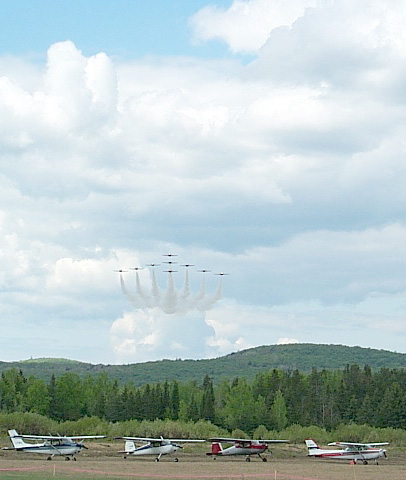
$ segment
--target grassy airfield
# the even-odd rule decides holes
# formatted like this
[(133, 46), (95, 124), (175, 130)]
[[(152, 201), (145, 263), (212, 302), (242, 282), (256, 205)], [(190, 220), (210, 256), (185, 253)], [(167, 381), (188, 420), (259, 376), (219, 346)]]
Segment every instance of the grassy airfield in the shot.
[(378, 467), (372, 463), (368, 465), (352, 465), (344, 461), (330, 461), (308, 458), (304, 446), (294, 445), (279, 446), (272, 450), (272, 456), (268, 456), (268, 462), (263, 462), (257, 457), (251, 457), (251, 462), (246, 462), (244, 456), (213, 459), (204, 455), (208, 449), (200, 446), (187, 447), (178, 454), (179, 462), (174, 462), (172, 458), (167, 456), (162, 457), (160, 462), (155, 462), (153, 457), (133, 457), (125, 460), (116, 452), (122, 448), (121, 442), (91, 443), (89, 450), (82, 451), (77, 457), (77, 461), (67, 461), (62, 457), (56, 457), (51, 461), (45, 460), (47, 456), (21, 453), (10, 451), (0, 453), (0, 480), (19, 479), (35, 480), (54, 479), (66, 480), (70, 479), (83, 480), (138, 478), (140, 479), (149, 478), (156, 480), (179, 479), (225, 479), (316, 480), (404, 480), (406, 476), (406, 449), (394, 448), (388, 450), (388, 459), (382, 459)]

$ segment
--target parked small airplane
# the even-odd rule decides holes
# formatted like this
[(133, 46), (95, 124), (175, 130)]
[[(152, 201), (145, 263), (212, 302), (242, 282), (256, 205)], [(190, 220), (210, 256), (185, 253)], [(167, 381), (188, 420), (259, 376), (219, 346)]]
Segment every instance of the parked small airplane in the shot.
[[(84, 439), (88, 439), (105, 438), (105, 435), (98, 435), (88, 436), (84, 435), (80, 436), (56, 436), (24, 435), (18, 434), (16, 430), (9, 430), (8, 433), (13, 446), (14, 447), (6, 447), (6, 449), (13, 449), (17, 451), (21, 451), (31, 453), (48, 454), (48, 460), (50, 460), (56, 455), (61, 455), (66, 457), (66, 460), (70, 460), (71, 456), (76, 462), (75, 454), (79, 452), (84, 448), (87, 449), (87, 447), (81, 443)], [(26, 443), (23, 439), (34, 440), (43, 440), (43, 443)]]
[(308, 451), (308, 456), (332, 459), (339, 459), (350, 460), (356, 464), (359, 459), (363, 464), (367, 464), (369, 460), (373, 460), (376, 465), (380, 457), (386, 457), (386, 450), (382, 448), (377, 448), (388, 444), (388, 442), (374, 443), (337, 442), (329, 443), (328, 446), (338, 446), (346, 448), (336, 450), (330, 449), (321, 449), (314, 440), (310, 439), (305, 440)]
[[(184, 448), (178, 443), (200, 443), (206, 441), (204, 440), (165, 439), (161, 436), (160, 438), (136, 437), (117, 437), (126, 440), (124, 451), (118, 453), (124, 453), (124, 459), (129, 455), (139, 456), (144, 455), (156, 455), (155, 461), (158, 462), (163, 454), (164, 455), (175, 453), (180, 448)], [(136, 448), (135, 442), (140, 442), (145, 444)], [(173, 461), (178, 462), (178, 458), (176, 456)]]
[[(217, 456), (240, 455), (245, 455), (248, 463), (250, 460), (250, 456), (256, 454), (265, 462), (268, 461), (266, 457), (261, 456), (268, 448), (268, 444), (290, 443), (288, 440), (254, 440), (230, 438), (212, 438), (208, 440), (212, 442), (212, 451), (205, 454), (213, 457), (213, 460), (216, 460)], [(230, 443), (234, 443), (234, 446), (223, 449), (221, 442)]]

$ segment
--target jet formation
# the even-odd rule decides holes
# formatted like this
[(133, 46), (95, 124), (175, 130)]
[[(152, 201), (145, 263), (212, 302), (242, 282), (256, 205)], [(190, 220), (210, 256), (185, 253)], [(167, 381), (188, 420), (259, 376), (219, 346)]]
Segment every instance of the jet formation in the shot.
[[(185, 314), (191, 311), (195, 310), (203, 312), (208, 310), (214, 306), (222, 297), (222, 277), (229, 274), (222, 272), (214, 274), (220, 276), (220, 281), (215, 292), (211, 294), (206, 292), (206, 286), (205, 275), (212, 271), (208, 269), (201, 269), (196, 271), (202, 274), (201, 284), (199, 289), (195, 294), (191, 290), (189, 272), (190, 268), (196, 266), (190, 263), (180, 264), (174, 259), (178, 254), (169, 253), (162, 256), (170, 259), (160, 262), (165, 265), (163, 272), (168, 274), (165, 291), (159, 287), (156, 274), (156, 268), (160, 266), (160, 263), (151, 263), (144, 265), (150, 269), (150, 285), (147, 287), (141, 283), (140, 272), (144, 267), (139, 266), (123, 269), (121, 268), (114, 271), (120, 273), (120, 283), (122, 292), (136, 309), (152, 309), (157, 308), (167, 314)], [(185, 269), (183, 288), (180, 290), (176, 289), (175, 283), (174, 274), (178, 272), (177, 267), (181, 267)], [(135, 271), (135, 287), (130, 287), (129, 282), (124, 280), (123, 274), (130, 270)]]

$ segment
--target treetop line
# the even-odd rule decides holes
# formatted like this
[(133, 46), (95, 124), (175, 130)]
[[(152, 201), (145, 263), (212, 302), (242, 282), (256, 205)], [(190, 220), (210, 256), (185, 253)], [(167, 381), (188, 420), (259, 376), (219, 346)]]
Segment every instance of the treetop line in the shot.
[(308, 374), (296, 370), (289, 372), (275, 369), (258, 374), (252, 381), (236, 377), (232, 380), (224, 380), (214, 386), (210, 375), (205, 375), (201, 383), (194, 380), (182, 382), (176, 380), (146, 384), (137, 388), (131, 381), (120, 386), (116, 379), (112, 379), (105, 373), (81, 377), (75, 373), (65, 373), (59, 377), (52, 376), (49, 382), (34, 376), (25, 377), (22, 370), (12, 369), (3, 372), (0, 379), (0, 412), (34, 412), (61, 422), (94, 416), (111, 422), (164, 419), (189, 421), (208, 420), (213, 424), (231, 431), (237, 428), (250, 434), (260, 425), (279, 431), (290, 425), (297, 424), (304, 426), (313, 425), (334, 430), (339, 424), (351, 422), (379, 427), (406, 428), (406, 370), (383, 368), (373, 372), (368, 365), (362, 368), (355, 364), (342, 369), (331, 371), (314, 369)]

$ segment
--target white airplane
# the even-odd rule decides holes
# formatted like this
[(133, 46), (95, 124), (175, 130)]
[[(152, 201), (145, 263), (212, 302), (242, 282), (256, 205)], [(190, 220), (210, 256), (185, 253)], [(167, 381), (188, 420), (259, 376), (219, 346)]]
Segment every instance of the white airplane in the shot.
[[(205, 454), (209, 456), (213, 456), (214, 461), (218, 456), (241, 455), (245, 455), (248, 463), (250, 460), (250, 456), (256, 454), (265, 462), (268, 461), (266, 457), (261, 456), (268, 448), (268, 444), (290, 443), (288, 440), (254, 440), (230, 438), (212, 438), (208, 440), (212, 442), (212, 451)], [(234, 443), (234, 446), (223, 449), (221, 442), (230, 443)]]
[[(146, 455), (156, 455), (155, 461), (158, 463), (162, 455), (170, 455), (176, 452), (180, 448), (184, 448), (178, 443), (200, 443), (206, 441), (204, 440), (165, 439), (161, 436), (160, 438), (136, 437), (117, 437), (126, 440), (124, 451), (118, 453), (124, 453), (124, 459), (129, 455), (139, 456)], [(135, 442), (140, 442), (145, 444), (136, 448)], [(176, 456), (173, 461), (178, 462), (178, 458)]]
[[(13, 445), (13, 447), (6, 447), (6, 449), (13, 449), (17, 451), (21, 451), (30, 453), (47, 454), (50, 461), (55, 455), (61, 455), (66, 457), (66, 460), (70, 460), (71, 456), (76, 462), (75, 454), (79, 452), (84, 448), (87, 449), (87, 447), (81, 443), (85, 439), (105, 438), (105, 435), (98, 435), (88, 436), (84, 435), (80, 436), (56, 436), (24, 435), (18, 434), (16, 430), (9, 430), (8, 434)], [(34, 440), (43, 440), (43, 443), (26, 443), (23, 439)]]
[(308, 456), (331, 459), (339, 459), (350, 460), (355, 463), (360, 460), (363, 464), (367, 464), (369, 460), (373, 460), (376, 465), (380, 457), (386, 457), (386, 450), (382, 448), (377, 448), (389, 444), (388, 442), (374, 443), (337, 442), (329, 443), (328, 446), (335, 446), (346, 447), (344, 448), (335, 450), (331, 449), (321, 449), (314, 440), (310, 439), (305, 440), (308, 451)]

